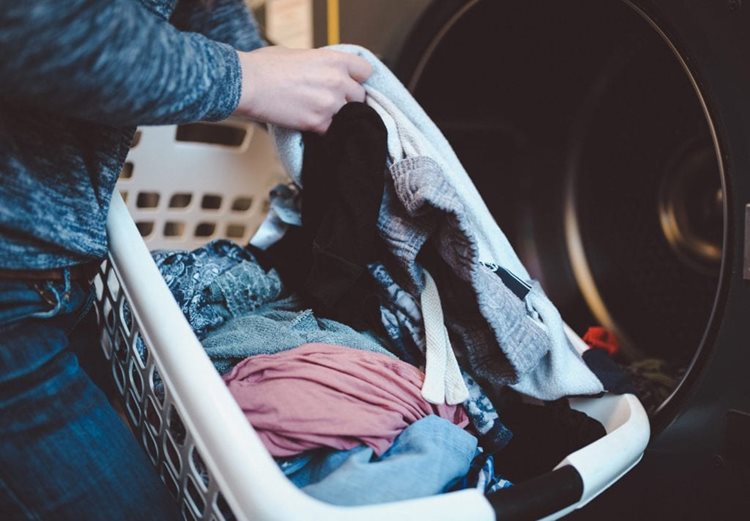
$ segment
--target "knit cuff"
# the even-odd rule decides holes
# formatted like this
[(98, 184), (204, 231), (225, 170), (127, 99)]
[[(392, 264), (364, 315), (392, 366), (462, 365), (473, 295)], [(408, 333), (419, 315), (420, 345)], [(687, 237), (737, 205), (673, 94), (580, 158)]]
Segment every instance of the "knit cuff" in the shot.
[(215, 43), (218, 61), (216, 65), (218, 72), (215, 80), (215, 84), (209, 104), (208, 111), (202, 119), (206, 121), (218, 121), (226, 119), (234, 112), (239, 104), (242, 87), (242, 72), (237, 51), (229, 45), (221, 43)]

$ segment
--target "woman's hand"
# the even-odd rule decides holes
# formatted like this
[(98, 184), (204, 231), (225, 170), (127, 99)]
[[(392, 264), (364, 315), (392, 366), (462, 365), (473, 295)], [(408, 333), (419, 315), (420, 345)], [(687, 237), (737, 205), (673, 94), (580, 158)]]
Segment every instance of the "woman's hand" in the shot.
[(361, 84), (371, 75), (373, 69), (365, 59), (351, 54), (325, 49), (302, 50), (274, 46), (238, 53), (243, 74), (241, 100), (234, 114), (288, 128), (323, 133), (327, 130), (335, 113), (346, 103), (352, 101), (365, 101), (365, 91)]

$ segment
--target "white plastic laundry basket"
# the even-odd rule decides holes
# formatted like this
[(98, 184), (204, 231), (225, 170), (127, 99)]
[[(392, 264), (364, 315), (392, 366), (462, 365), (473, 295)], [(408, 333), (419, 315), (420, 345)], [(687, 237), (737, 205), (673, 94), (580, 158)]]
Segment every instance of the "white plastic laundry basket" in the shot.
[[(335, 507), (306, 496), (284, 477), (226, 388), (177, 305), (150, 256), (148, 247), (191, 248), (215, 237), (228, 237), (244, 243), (253, 234), (264, 214), (268, 189), (284, 177), (264, 129), (258, 125), (234, 122), (229, 124), (142, 128), (117, 188), (107, 223), (111, 251), (95, 282), (100, 340), (131, 426), (163, 480), (177, 499), (185, 519), (300, 520), (471, 520), (556, 518), (587, 503), (639, 462), (649, 437), (649, 423), (640, 402), (630, 395), (571, 400), (573, 406), (602, 422), (608, 432), (605, 437), (566, 457), (554, 471), (487, 497), (473, 489), (421, 499), (362, 507)], [(581, 340), (569, 332), (577, 346), (583, 347)]]

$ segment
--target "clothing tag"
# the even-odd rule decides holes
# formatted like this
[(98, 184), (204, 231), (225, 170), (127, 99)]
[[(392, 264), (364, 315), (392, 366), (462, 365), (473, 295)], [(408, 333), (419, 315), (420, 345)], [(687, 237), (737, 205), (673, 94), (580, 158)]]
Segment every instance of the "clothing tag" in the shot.
[(493, 263), (479, 262), (485, 267), (494, 272), (511, 291), (522, 300), (527, 296), (531, 289), (531, 285), (521, 279), (506, 269)]

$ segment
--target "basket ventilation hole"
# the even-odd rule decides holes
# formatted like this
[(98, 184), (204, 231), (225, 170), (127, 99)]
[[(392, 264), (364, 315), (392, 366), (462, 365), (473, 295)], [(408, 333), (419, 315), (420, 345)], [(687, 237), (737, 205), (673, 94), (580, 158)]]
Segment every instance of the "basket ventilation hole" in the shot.
[(136, 203), (136, 207), (141, 208), (155, 208), (158, 206), (160, 198), (160, 194), (156, 192), (140, 192), (137, 197)]
[(231, 209), (234, 211), (247, 211), (251, 207), (253, 200), (251, 197), (238, 197), (233, 201)]
[(232, 238), (236, 238), (238, 239), (244, 237), (246, 227), (241, 224), (230, 224), (227, 226), (226, 233), (227, 237)]
[(197, 225), (195, 231), (195, 237), (210, 237), (214, 232), (216, 227), (215, 223), (202, 222)]
[(115, 316), (111, 298), (108, 294), (104, 296), (102, 308), (105, 320), (107, 326), (109, 331), (112, 331), (114, 328), (114, 324)]
[(119, 176), (120, 179), (128, 179), (132, 178), (134, 170), (134, 165), (133, 163), (128, 161), (124, 164)]
[(167, 221), (164, 226), (164, 231), (163, 233), (165, 237), (181, 237), (184, 233), (185, 227), (185, 223), (181, 222), (175, 222)]
[(192, 199), (192, 193), (176, 193), (171, 196), (169, 203), (169, 208), (185, 208), (191, 203)]
[(197, 509), (196, 514), (199, 515), (201, 514), (205, 506), (205, 501), (195, 482), (192, 477), (188, 477), (186, 490), (188, 495), (194, 504)]
[(189, 142), (200, 143), (233, 147), (239, 147), (244, 143), (247, 132), (246, 129), (229, 125), (200, 123), (177, 125), (176, 140), (180, 142)]
[(169, 465), (171, 465), (173, 471), (178, 475), (180, 474), (182, 466), (182, 462), (178, 451), (175, 445), (168, 437), (164, 437), (164, 443), (165, 453), (166, 459)]
[(118, 391), (122, 394), (125, 392), (126, 386), (126, 380), (125, 371), (121, 363), (114, 363), (112, 366), (112, 374), (114, 378), (116, 387)]
[(153, 231), (154, 227), (154, 221), (141, 221), (136, 223), (136, 225), (142, 237), (147, 237), (151, 235)]
[(161, 472), (162, 478), (166, 485), (171, 495), (176, 498), (178, 495), (179, 489), (177, 485), (177, 481), (175, 477), (172, 473), (168, 466), (162, 466)]
[[(135, 340), (136, 344), (136, 348), (134, 352), (140, 360), (143, 366), (147, 368), (149, 361), (149, 350), (148, 345), (144, 342), (140, 336), (136, 334), (136, 338)], [(147, 385), (149, 377), (147, 374)]]
[(190, 451), (190, 457), (192, 464), (192, 471), (193, 475), (197, 477), (202, 482), (204, 486), (203, 488), (207, 488), (209, 485), (209, 474), (207, 468), (200, 455), (198, 451), (195, 447), (192, 447)]
[(143, 444), (150, 459), (154, 464), (158, 459), (158, 451), (156, 442), (153, 436), (148, 432), (144, 430), (141, 434)]
[(135, 148), (140, 142), (142, 135), (142, 131), (140, 130), (136, 130), (131, 141), (130, 148)]
[(128, 197), (128, 192), (126, 191), (120, 191), (120, 194), (123, 200), (123, 201), (127, 203)]
[(144, 395), (145, 389), (143, 379), (134, 360), (132, 360), (129, 366), (129, 370), (131, 382), (136, 398), (140, 399)]
[(207, 194), (202, 197), (201, 208), (204, 209), (216, 210), (220, 209), (222, 201), (222, 197), (220, 195), (212, 194)]
[(194, 513), (194, 507), (189, 503), (187, 499), (183, 499), (182, 509), (181, 507), (182, 518), (186, 521), (197, 521), (201, 518)]
[(216, 504), (220, 512), (228, 519), (233, 518), (233, 514), (228, 504), (222, 494), (219, 494), (216, 499)]
[(115, 354), (118, 360), (124, 364), (127, 359), (127, 354), (128, 348), (126, 339), (123, 338), (122, 335), (118, 334), (115, 341)]
[(140, 422), (140, 413), (141, 413), (137, 400), (131, 390), (126, 395), (125, 403), (128, 416), (130, 420), (133, 425), (138, 425)]
[(152, 398), (150, 396), (146, 398), (144, 413), (145, 417), (144, 420), (150, 427), (152, 434), (157, 435), (161, 427), (161, 417), (155, 404)]
[(171, 406), (167, 418), (167, 424), (174, 439), (177, 444), (183, 444), (186, 438), (187, 431), (181, 419), (174, 406)]
[(127, 301), (124, 299), (120, 299), (117, 304), (117, 317), (119, 324), (121, 335), (127, 338), (130, 336), (132, 315), (129, 310), (127, 306)]

